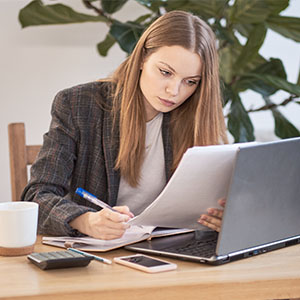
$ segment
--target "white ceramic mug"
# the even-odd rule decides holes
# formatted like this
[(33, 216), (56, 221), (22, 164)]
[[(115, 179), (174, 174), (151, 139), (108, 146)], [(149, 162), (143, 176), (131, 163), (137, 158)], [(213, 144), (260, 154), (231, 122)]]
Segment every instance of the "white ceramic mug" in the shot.
[(37, 232), (38, 212), (38, 204), (33, 202), (15, 201), (9, 202), (0, 203), (0, 254), (5, 255), (24, 255), (29, 253), (33, 251), (33, 247), (36, 241)]

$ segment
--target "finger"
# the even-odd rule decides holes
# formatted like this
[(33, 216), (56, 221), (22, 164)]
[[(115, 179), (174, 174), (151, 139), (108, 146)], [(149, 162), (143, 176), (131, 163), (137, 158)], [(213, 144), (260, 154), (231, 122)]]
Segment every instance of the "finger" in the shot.
[(218, 204), (224, 208), (226, 204), (226, 198), (222, 198), (218, 200)]
[(104, 240), (109, 240), (114, 239), (121, 238), (125, 232), (125, 230), (119, 230), (109, 229), (105, 229), (107, 230), (102, 230), (99, 234), (100, 237), (97, 237)]
[(204, 214), (202, 216), (201, 214), (200, 220), (203, 220), (213, 225), (219, 226), (220, 228), (222, 221), (221, 219), (208, 215)]
[(134, 215), (130, 210), (128, 206), (116, 206), (112, 208), (114, 208), (114, 209), (123, 214), (127, 215), (131, 218), (135, 217), (134, 216)]
[(216, 217), (220, 219), (222, 219), (223, 215), (223, 209), (212, 208), (208, 208), (210, 209), (207, 209), (208, 214), (212, 216)]
[(119, 230), (124, 231), (130, 227), (130, 225), (124, 222), (114, 222), (110, 220), (106, 220), (108, 221), (104, 222), (104, 225), (107, 229), (112, 230)]
[(128, 215), (117, 212), (115, 212), (111, 210), (107, 209), (105, 212), (105, 215), (107, 219), (111, 221), (116, 223), (125, 222), (129, 221), (130, 217)]
[(100, 226), (102, 228), (101, 233), (104, 228), (119, 230), (120, 230), (124, 231), (130, 227), (130, 225), (125, 222), (120, 221), (120, 215), (124, 220), (124, 217), (129, 218), (128, 216), (117, 213), (112, 211), (108, 209), (104, 209), (99, 212), (99, 216), (95, 223), (96, 226)]
[(220, 226), (218, 226), (214, 224), (208, 222), (204, 220), (199, 220), (198, 222), (202, 225), (203, 225), (209, 228), (218, 232), (220, 232)]
[(95, 233), (96, 231), (98, 236), (99, 234), (101, 239), (105, 236), (109, 235), (113, 235), (116, 237), (114, 238), (119, 237), (123, 235), (124, 233), (130, 226), (129, 224), (122, 222), (115, 222), (109, 219), (109, 216), (110, 212), (108, 211), (103, 211), (101, 217), (97, 219), (99, 222), (94, 223), (93, 229)]
[(214, 230), (219, 231), (220, 231), (222, 221), (221, 220), (221, 219), (213, 217), (209, 215), (204, 215), (206, 214), (202, 215), (198, 221), (199, 223), (208, 227)]
[(110, 240), (117, 239), (122, 237), (122, 235), (112, 235), (106, 234), (108, 235), (100, 235), (102, 236), (98, 238), (100, 239), (105, 240)]
[(96, 238), (104, 240), (108, 240), (120, 238), (122, 237), (125, 231), (117, 231), (105, 230), (100, 231), (102, 232), (98, 232), (92, 236), (95, 238)]
[(121, 223), (116, 223), (111, 221), (104, 216), (103, 215), (99, 215), (95, 221), (90, 224), (92, 226), (89, 226), (90, 230), (87, 232), (89, 236), (91, 236), (95, 238), (104, 239), (118, 238), (122, 236), (126, 230), (127, 225), (129, 224)]

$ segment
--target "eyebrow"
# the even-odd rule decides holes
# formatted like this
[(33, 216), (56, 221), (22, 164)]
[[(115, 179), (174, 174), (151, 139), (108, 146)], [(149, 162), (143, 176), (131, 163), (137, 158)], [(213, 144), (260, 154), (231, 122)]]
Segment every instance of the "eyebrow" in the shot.
[[(174, 68), (173, 68), (168, 64), (162, 61), (159, 61), (159, 63), (163, 64), (171, 70), (172, 72), (177, 73)], [(187, 76), (186, 78), (197, 78), (195, 77), (200, 78), (201, 78), (201, 75), (195, 75), (191, 76)]]

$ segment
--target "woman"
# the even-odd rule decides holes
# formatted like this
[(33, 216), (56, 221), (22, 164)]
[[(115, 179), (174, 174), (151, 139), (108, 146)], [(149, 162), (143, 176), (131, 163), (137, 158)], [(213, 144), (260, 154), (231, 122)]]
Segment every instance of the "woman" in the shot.
[[(31, 170), (31, 179), (23, 193), (23, 200), (39, 202), (39, 233), (76, 236), (83, 234), (102, 239), (112, 239), (120, 237), (128, 227), (127, 221), (135, 214), (139, 213), (152, 202), (162, 190), (176, 168), (184, 152), (190, 147), (197, 145), (209, 145), (227, 142), (219, 87), (218, 62), (214, 34), (206, 23), (197, 17), (183, 11), (172, 11), (160, 17), (144, 32), (132, 53), (108, 79), (81, 85), (62, 91), (55, 98), (52, 109), (52, 119), (49, 132), (44, 135), (44, 143), (37, 159)], [(92, 204), (75, 194), (76, 187), (82, 187), (115, 208), (116, 212), (106, 209), (99, 210)], [(197, 221), (215, 230), (220, 230), (223, 209), (211, 208)], [(224, 199), (219, 205), (225, 206)]]

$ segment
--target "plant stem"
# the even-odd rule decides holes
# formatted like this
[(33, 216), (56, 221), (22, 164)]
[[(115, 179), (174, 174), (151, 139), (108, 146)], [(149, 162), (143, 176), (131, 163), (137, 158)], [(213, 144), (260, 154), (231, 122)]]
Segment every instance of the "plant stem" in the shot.
[[(273, 103), (267, 104), (261, 107), (260, 108), (247, 110), (247, 113), (262, 111), (269, 110), (269, 109), (273, 109), (280, 106), (285, 106), (289, 103), (294, 101), (296, 99), (300, 97), (296, 95), (291, 95), (291, 96), (280, 103), (278, 104)], [(300, 103), (297, 101), (293, 102), (296, 103)]]
[(108, 25), (111, 25), (112, 24), (112, 20), (109, 15), (105, 14), (105, 12), (101, 9), (95, 6), (88, 0), (82, 0), (83, 3), (86, 8), (94, 10), (99, 16), (101, 16), (105, 17), (108, 21), (107, 20)]

